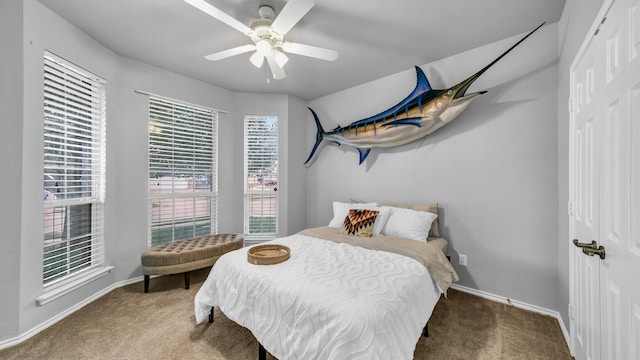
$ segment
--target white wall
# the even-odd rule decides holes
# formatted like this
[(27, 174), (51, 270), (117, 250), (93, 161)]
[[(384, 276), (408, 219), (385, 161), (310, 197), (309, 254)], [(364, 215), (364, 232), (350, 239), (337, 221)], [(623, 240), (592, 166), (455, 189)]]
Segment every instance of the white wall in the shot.
[[(148, 227), (147, 189), (148, 183), (147, 165), (148, 97), (134, 92), (140, 90), (200, 105), (226, 110), (219, 118), (219, 232), (242, 232), (242, 146), (243, 140), (242, 117), (245, 113), (278, 115), (282, 122), (284, 143), (280, 155), (286, 160), (290, 151), (304, 152), (305, 140), (291, 143), (300, 149), (289, 148), (287, 123), (289, 110), (299, 119), (303, 103), (298, 99), (284, 95), (239, 94), (117, 55), (94, 40), (35, 0), (12, 0), (0, 2), (0, 46), (3, 50), (1, 74), (0, 94), (6, 120), (0, 121), (0, 146), (3, 171), (13, 175), (3, 177), (3, 201), (0, 207), (3, 230), (3, 250), (0, 254), (0, 346), (13, 343), (38, 330), (114, 284), (141, 276), (139, 255), (147, 247)], [(105, 231), (106, 263), (115, 267), (111, 273), (79, 288), (43, 306), (37, 306), (35, 299), (43, 293), (42, 278), (42, 202), (43, 150), (42, 141), (43, 57), (45, 49), (105, 79), (107, 92), (107, 182)], [(297, 209), (305, 206), (303, 200), (288, 200), (284, 191), (281, 231), (285, 235), (290, 227), (300, 227), (299, 218), (288, 224), (286, 210), (293, 203)], [(303, 122), (295, 122), (296, 131), (305, 134)], [(295, 193), (300, 193), (299, 187), (293, 186)], [(301, 189), (307, 183), (302, 178)]]
[[(139, 276), (139, 254), (146, 245), (146, 190), (146, 97), (132, 92), (139, 89), (229, 111), (219, 121), (219, 146), (220, 232), (242, 232), (242, 156), (242, 121), (244, 114), (272, 114), (280, 116), (286, 148), (281, 146), (281, 158), (285, 159), (286, 201), (281, 202), (280, 232), (285, 236), (307, 226), (325, 225), (331, 217), (331, 201), (351, 198), (403, 203), (440, 201), (443, 234), (450, 239), (454, 264), (460, 252), (469, 255), (469, 268), (456, 267), (462, 278), (461, 284), (562, 312), (565, 323), (568, 300), (568, 221), (566, 216), (568, 124), (567, 110), (569, 66), (603, 0), (568, 0), (560, 23), (545, 27), (481, 77), (471, 90), (490, 89), (456, 120), (423, 141), (388, 150), (374, 150), (364, 165), (357, 166), (357, 151), (330, 146), (323, 147), (309, 169), (301, 167), (315, 139), (313, 121), (301, 100), (287, 95), (238, 94), (116, 55), (33, 0), (0, 1), (0, 46), (3, 50), (0, 69), (0, 101), (5, 117), (0, 123), (0, 157), (4, 173), (13, 175), (2, 177), (3, 192), (0, 207), (3, 249), (0, 258), (0, 342), (27, 332), (118, 281)], [(44, 306), (36, 307), (34, 298), (41, 294), (42, 154), (42, 58), (45, 48), (107, 79), (108, 119), (107, 260), (117, 267), (113, 273)], [(326, 129), (365, 117), (397, 103), (413, 89), (416, 77), (413, 69), (312, 101)], [(423, 66), (435, 88), (443, 88), (467, 77), (514, 42), (514, 37)], [(560, 65), (554, 64), (560, 48)]]
[[(20, 293), (20, 306), (13, 309), (19, 316), (19, 329), (21, 333), (57, 315), (108, 286), (113, 280), (113, 273), (86, 285), (70, 294), (43, 306), (37, 306), (35, 299), (43, 293), (42, 278), (42, 261), (43, 257), (42, 232), (43, 217), (42, 192), (43, 164), (43, 60), (45, 49), (102, 77), (106, 80), (107, 99), (113, 99), (115, 94), (113, 83), (116, 61), (116, 55), (34, 0), (24, 0), (24, 28), (23, 49), (24, 53), (23, 102), (22, 177), (21, 208), (22, 212), (20, 240), (20, 277), (5, 290), (14, 291)], [(107, 113), (114, 113), (114, 104), (107, 104)], [(105, 241), (110, 244), (113, 240), (112, 234), (107, 233)], [(115, 225), (107, 218), (107, 228)], [(15, 154), (3, 154), (5, 158)], [(2, 252), (1, 258), (7, 256)], [(111, 195), (107, 195), (108, 202)]]
[(287, 205), (286, 214), (288, 219), (286, 233), (288, 235), (296, 233), (307, 227), (307, 171), (303, 164), (306, 158), (307, 145), (306, 130), (308, 125), (307, 118), (308, 110), (305, 102), (294, 96), (288, 96), (288, 149), (287, 153), (288, 159), (286, 162), (288, 170), (288, 181), (285, 187), (288, 191)]
[(0, 339), (4, 339), (18, 332), (19, 315), (16, 310), (19, 306), (19, 292), (15, 290), (15, 285), (20, 276), (20, 234), (21, 214), (22, 164), (22, 123), (23, 111), (22, 107), (23, 89), (22, 77), (23, 73), (23, 54), (22, 50), (23, 32), (23, 1), (13, 0), (11, 1), (0, 1), (0, 48), (2, 52), (0, 59), (0, 107), (3, 113), (0, 122), (0, 165), (3, 175), (0, 179), (0, 230), (0, 242), (2, 246), (0, 253), (0, 320)]
[(244, 150), (243, 137), (244, 115), (278, 115), (279, 145), (279, 175), (278, 198), (278, 235), (285, 236), (300, 230), (305, 226), (301, 222), (300, 213), (304, 213), (305, 197), (301, 196), (306, 185), (305, 175), (300, 169), (298, 159), (300, 153), (305, 151), (306, 141), (303, 135), (305, 131), (304, 118), (300, 115), (304, 110), (304, 103), (298, 98), (282, 94), (271, 94), (237, 93), (235, 100), (237, 113), (234, 125), (238, 134), (237, 140), (229, 150), (235, 154), (236, 162), (241, 166), (235, 169), (234, 179), (237, 186), (235, 198), (236, 199), (234, 213), (238, 214), (233, 221), (243, 227), (243, 203), (237, 199), (243, 199), (243, 156)]
[[(24, 86), (24, 121), (22, 187), (21, 201), (22, 207), (22, 223), (20, 241), (20, 279), (16, 277), (6, 289), (16, 289), (20, 295), (19, 311), (13, 311), (19, 318), (19, 332), (22, 333), (61, 313), (116, 282), (141, 276), (139, 255), (147, 246), (148, 227), (147, 220), (147, 159), (148, 103), (147, 96), (134, 93), (134, 90), (142, 90), (206, 106), (227, 110), (233, 117), (233, 92), (178, 75), (116, 55), (37, 2), (29, 0), (24, 2), (25, 7)], [(42, 80), (43, 56), (45, 49), (104, 78), (107, 84), (107, 184), (105, 236), (107, 264), (115, 266), (115, 270), (109, 275), (84, 286), (67, 295), (44, 306), (36, 306), (35, 298), (42, 294), (41, 268), (42, 264), (42, 137)], [(234, 137), (224, 136), (230, 129), (223, 113), (219, 126), (221, 148), (227, 147)], [(222, 152), (219, 161), (222, 169), (234, 166), (235, 159), (229, 153)], [(224, 209), (236, 200), (221, 188), (220, 207)], [(240, 232), (242, 227), (222, 226), (227, 231)], [(221, 171), (221, 182), (225, 183), (229, 173)], [(227, 213), (222, 212), (220, 217), (224, 220)]]
[(569, 234), (569, 218), (567, 214), (567, 205), (569, 198), (568, 172), (569, 168), (568, 152), (569, 144), (569, 118), (568, 105), (570, 81), (569, 76), (569, 70), (578, 50), (603, 3), (603, 0), (567, 0), (559, 24), (559, 38), (560, 54), (558, 78), (558, 131), (557, 135), (558, 143), (558, 179), (559, 193), (557, 206), (559, 216), (558, 239), (559, 280), (558, 293), (559, 310), (565, 324), (569, 325), (568, 311), (569, 297), (569, 249), (571, 245)]
[(236, 186), (234, 190), (235, 194), (234, 212), (236, 215), (233, 220), (242, 230), (244, 225), (244, 218), (243, 201), (239, 199), (244, 199), (244, 144), (243, 140), (244, 128), (244, 117), (247, 115), (274, 115), (278, 117), (279, 142), (279, 180), (281, 184), (278, 188), (278, 233), (282, 235), (285, 228), (286, 230), (286, 218), (283, 211), (285, 208), (283, 199), (286, 199), (286, 190), (282, 182), (286, 181), (286, 166), (282, 167), (286, 157), (286, 137), (282, 137), (286, 132), (288, 120), (287, 113), (287, 96), (283, 94), (269, 94), (237, 93), (235, 100), (235, 105), (237, 110), (237, 114), (233, 121), (235, 130), (238, 135), (232, 147), (227, 150), (235, 154), (236, 161), (240, 166), (234, 169), (234, 182)]
[(109, 202), (107, 214), (113, 225), (110, 249), (115, 266), (116, 282), (141, 276), (139, 256), (148, 246), (148, 96), (134, 92), (140, 90), (191, 103), (227, 111), (227, 114), (220, 114), (218, 123), (219, 141), (219, 182), (226, 186), (219, 186), (220, 194), (219, 200), (220, 230), (227, 232), (241, 232), (242, 228), (228, 224), (231, 213), (225, 210), (235, 205), (236, 200), (227, 189), (227, 184), (232, 183), (232, 173), (224, 170), (234, 167), (235, 158), (231, 152), (225, 151), (232, 143), (234, 137), (227, 134), (233, 133), (230, 119), (234, 117), (233, 95), (230, 91), (172, 73), (128, 58), (117, 57), (117, 73), (115, 78), (116, 94), (114, 101), (115, 112), (108, 117), (108, 154), (107, 171), (108, 197)]
[[(556, 146), (557, 24), (544, 27), (483, 75), (470, 90), (489, 90), (453, 122), (421, 141), (386, 150), (374, 149), (364, 164), (358, 167), (358, 153), (352, 149), (327, 145), (320, 149), (309, 169), (308, 226), (326, 225), (331, 217), (331, 201), (353, 199), (404, 204), (439, 202), (442, 208), (440, 222), (443, 235), (450, 240), (449, 252), (455, 265), (460, 253), (468, 255), (468, 267), (455, 266), (461, 278), (458, 284), (550, 309), (557, 309), (558, 259), (555, 252), (557, 235), (557, 150)], [(404, 98), (415, 87), (415, 71), (412, 69), (315, 100), (310, 103), (326, 130), (381, 112)], [(434, 88), (445, 88), (466, 78), (498, 56), (522, 36), (517, 36), (422, 66)], [(311, 149), (315, 138), (315, 126), (308, 126), (307, 149)]]

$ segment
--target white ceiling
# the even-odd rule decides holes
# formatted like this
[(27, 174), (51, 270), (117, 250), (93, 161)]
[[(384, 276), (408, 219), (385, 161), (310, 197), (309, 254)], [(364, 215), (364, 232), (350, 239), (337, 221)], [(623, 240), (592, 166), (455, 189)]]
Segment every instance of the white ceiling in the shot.
[[(38, 0), (43, 4), (116, 53), (237, 92), (285, 93), (309, 100), (452, 55), (527, 31), (544, 22), (553, 23), (559, 20), (566, 0), (451, 0), (439, 1), (417, 0), (388, 1), (370, 0), (316, 0), (316, 4), (286, 36), (286, 40), (338, 50), (339, 54), (337, 61), (329, 62), (291, 54), (285, 67), (287, 78), (268, 82), (266, 63), (260, 70), (249, 62), (250, 52), (213, 63), (203, 58), (207, 54), (251, 43), (248, 37), (180, 0)], [(259, 17), (257, 11), (259, 5), (268, 4), (279, 14), (286, 0), (206, 0), (247, 25)]]

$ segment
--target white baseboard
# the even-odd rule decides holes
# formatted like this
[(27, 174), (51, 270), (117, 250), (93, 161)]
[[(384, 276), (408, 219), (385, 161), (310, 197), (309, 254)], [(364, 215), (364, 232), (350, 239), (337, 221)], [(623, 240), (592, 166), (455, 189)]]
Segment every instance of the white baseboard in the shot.
[(523, 302), (475, 289), (456, 284), (452, 284), (451, 288), (463, 292), (483, 298), (505, 304), (511, 305), (515, 307), (534, 312), (553, 317), (558, 321), (560, 327), (567, 345), (570, 350), (570, 337), (567, 329), (559, 312)]
[(124, 286), (143, 281), (143, 277), (137, 277), (112, 284), (112, 285), (98, 292), (59, 314), (23, 333), (16, 337), (1, 341), (0, 342), (0, 350), (17, 345), (25, 341), (58, 322), (89, 304), (113, 290)]

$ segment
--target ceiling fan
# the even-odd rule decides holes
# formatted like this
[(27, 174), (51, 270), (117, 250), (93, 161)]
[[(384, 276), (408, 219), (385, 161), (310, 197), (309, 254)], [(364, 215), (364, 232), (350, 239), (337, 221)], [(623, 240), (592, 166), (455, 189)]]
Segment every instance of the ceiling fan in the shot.
[(189, 4), (232, 27), (249, 37), (255, 44), (249, 44), (218, 52), (205, 56), (207, 60), (215, 61), (256, 50), (250, 58), (251, 63), (259, 68), (263, 65), (265, 58), (274, 79), (282, 79), (287, 77), (283, 67), (289, 59), (284, 52), (330, 61), (334, 61), (338, 57), (338, 52), (334, 50), (303, 44), (285, 41), (284, 38), (287, 33), (315, 4), (314, 0), (289, 0), (276, 18), (272, 7), (265, 5), (259, 7), (258, 12), (261, 18), (255, 21), (249, 26), (242, 23), (204, 0), (184, 0)]

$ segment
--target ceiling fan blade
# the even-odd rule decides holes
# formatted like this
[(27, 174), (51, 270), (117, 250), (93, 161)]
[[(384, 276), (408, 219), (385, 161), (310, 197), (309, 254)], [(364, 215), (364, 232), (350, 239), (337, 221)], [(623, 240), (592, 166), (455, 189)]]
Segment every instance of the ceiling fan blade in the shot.
[(183, 0), (187, 3), (217, 19), (234, 28), (239, 31), (248, 36), (253, 32), (253, 29), (220, 10), (204, 0)]
[(286, 74), (283, 68), (279, 66), (278, 65), (275, 59), (273, 51), (272, 53), (266, 56), (267, 61), (270, 69), (273, 75), (273, 78), (277, 80), (282, 79), (286, 77)]
[(252, 44), (245, 45), (226, 50), (218, 52), (205, 56), (206, 60), (215, 61), (223, 59), (237, 55), (255, 50), (256, 46)]
[(316, 58), (329, 61), (334, 61), (338, 56), (338, 52), (335, 50), (318, 47), (304, 44), (288, 42), (284, 42), (282, 45), (282, 49), (287, 52), (300, 55), (305, 56)]
[(273, 22), (271, 26), (273, 30), (280, 34), (284, 35), (307, 13), (315, 4), (314, 0), (289, 0), (280, 13)]

